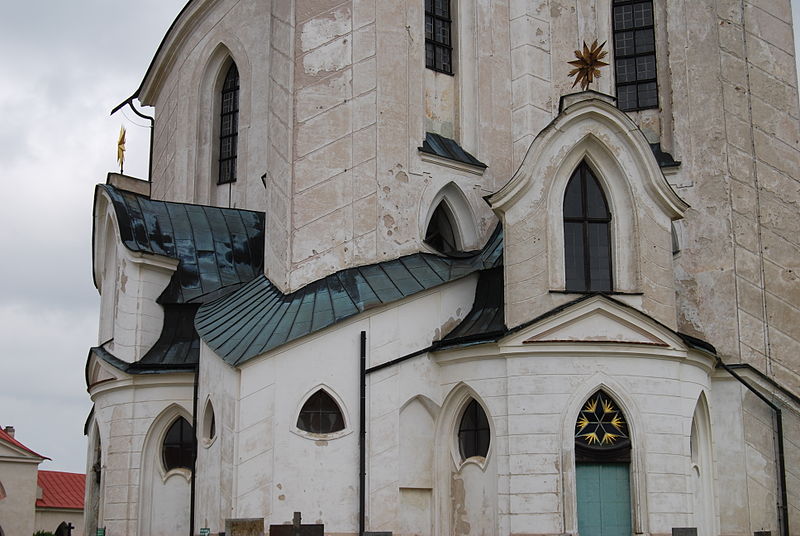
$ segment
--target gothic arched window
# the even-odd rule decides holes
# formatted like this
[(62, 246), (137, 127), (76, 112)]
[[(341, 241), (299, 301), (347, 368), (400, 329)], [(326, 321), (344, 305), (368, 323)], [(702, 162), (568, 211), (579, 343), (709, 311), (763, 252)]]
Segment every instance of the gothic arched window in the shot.
[(434, 211), (432, 215), (426, 231), (425, 243), (434, 249), (446, 255), (449, 255), (459, 250), (452, 213), (442, 201)]
[(463, 459), (467, 459), (475, 456), (486, 457), (490, 443), (490, 429), (488, 420), (485, 412), (480, 404), (473, 398), (465, 409), (460, 422), (458, 432), (458, 440), (460, 453)]
[(578, 292), (596, 292), (611, 291), (613, 286), (611, 263), (612, 259), (610, 229), (611, 216), (602, 187), (586, 163), (582, 162), (573, 173), (566, 188), (563, 207), (564, 225), (565, 275), (566, 290)]
[(630, 461), (630, 453), (631, 445), (627, 419), (614, 400), (601, 390), (597, 392), (588, 399), (581, 410), (576, 423), (575, 441), (577, 462), (605, 462), (612, 461), (625, 462)]
[(222, 86), (220, 110), (219, 157), (219, 165), (218, 184), (223, 184), (235, 182), (237, 177), (237, 158), (239, 107), (239, 74), (235, 63), (230, 64)]
[(330, 395), (321, 388), (311, 396), (304, 404), (299, 414), (297, 422), (297, 428), (304, 431), (317, 434), (326, 434), (338, 432), (345, 428), (343, 415), (338, 405)]
[(162, 458), (164, 467), (166, 471), (179, 468), (191, 470), (193, 465), (194, 449), (194, 432), (192, 427), (186, 419), (182, 417), (178, 417), (169, 427), (162, 443)]

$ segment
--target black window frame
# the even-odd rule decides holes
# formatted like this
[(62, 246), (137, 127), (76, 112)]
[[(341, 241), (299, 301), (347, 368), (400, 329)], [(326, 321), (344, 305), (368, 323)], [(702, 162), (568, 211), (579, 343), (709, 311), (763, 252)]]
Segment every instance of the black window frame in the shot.
[[(567, 184), (562, 205), (562, 211), (564, 232), (565, 288), (566, 292), (581, 292), (585, 293), (602, 292), (613, 292), (614, 287), (613, 260), (613, 246), (611, 232), (612, 215), (605, 192), (601, 184), (587, 163), (583, 161), (573, 172)], [(606, 227), (606, 233), (608, 264), (608, 287), (600, 286), (598, 281), (594, 281), (591, 274), (592, 258), (590, 243), (590, 226), (604, 223)], [(583, 268), (583, 286), (570, 286), (570, 279), (568, 275), (570, 271), (568, 264), (571, 257), (567, 237), (567, 224), (580, 224), (581, 228)], [(567, 196), (574, 180), (580, 180), (581, 196), (581, 216), (567, 216)], [(587, 184), (590, 180), (594, 182), (601, 196), (605, 216), (601, 217), (590, 215), (598, 207), (591, 205), (587, 195)]]
[[(612, 17), (615, 87), (617, 98), (617, 104), (620, 109), (627, 112), (651, 109), (656, 109), (660, 107), (659, 101), (657, 47), (655, 36), (655, 10), (652, 0), (612, 0)], [(634, 19), (632, 26), (625, 28), (619, 28), (617, 22), (617, 10), (629, 6), (642, 5), (649, 4), (651, 15), (650, 24), (642, 24), (637, 26)], [(637, 64), (640, 58), (646, 58), (652, 56), (653, 60), (653, 77), (639, 79)], [(634, 53), (630, 54), (619, 54), (618, 35), (632, 32)], [(622, 60), (633, 60), (633, 67), (636, 72), (632, 81), (620, 82), (619, 71)], [(636, 107), (623, 107), (620, 98), (620, 88), (635, 87), (636, 99)], [(650, 84), (655, 84), (655, 102), (644, 106), (640, 105), (640, 88)], [(644, 52), (636, 52), (638, 32), (648, 32), (653, 44), (652, 51)]]
[[(464, 461), (473, 457), (481, 457), (486, 458), (491, 444), (491, 429), (486, 411), (478, 401), (472, 398), (463, 411), (460, 418), (457, 436), (459, 451)], [(466, 422), (471, 417), (473, 424), (470, 428)], [(485, 445), (483, 440), (485, 437)]]
[[(323, 389), (319, 389), (306, 399), (298, 415), (296, 426), (299, 430), (312, 434), (319, 435), (324, 435), (335, 434), (345, 430), (346, 426), (342, 409), (330, 393)], [(334, 415), (334, 420), (327, 420), (322, 417), (328, 415)], [(322, 402), (329, 403), (327, 407), (320, 403)]]
[(236, 182), (237, 178), (238, 138), (240, 83), (239, 73), (235, 62), (231, 62), (226, 72), (220, 93), (220, 113), (218, 171), (217, 184), (221, 185)]
[[(452, 12), (449, 0), (425, 0), (425, 58), (426, 68), (448, 75), (454, 75), (453, 62), (452, 29)], [(436, 58), (441, 54), (443, 58), (446, 54), (449, 61), (441, 67)], [(446, 8), (446, 12), (437, 14), (436, 3), (441, 2)], [(436, 29), (441, 26), (445, 39), (440, 39)]]
[[(161, 458), (164, 469), (168, 472), (175, 469), (185, 469), (191, 471), (193, 467), (194, 463), (196, 447), (196, 440), (193, 428), (187, 419), (182, 416), (180, 416), (173, 420), (167, 429), (162, 441), (161, 448)], [(178, 425), (178, 441), (172, 441), (170, 437), (173, 430)], [(172, 456), (176, 456), (173, 460)]]

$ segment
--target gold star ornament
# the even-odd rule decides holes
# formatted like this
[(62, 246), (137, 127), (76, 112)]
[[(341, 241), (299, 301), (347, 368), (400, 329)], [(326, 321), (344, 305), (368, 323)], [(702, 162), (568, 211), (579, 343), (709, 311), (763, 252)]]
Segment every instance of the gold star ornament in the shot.
[(610, 65), (601, 60), (607, 56), (608, 52), (603, 49), (606, 43), (604, 42), (598, 46), (597, 39), (588, 47), (585, 41), (584, 41), (582, 50), (575, 50), (576, 60), (567, 62), (574, 67), (569, 73), (569, 77), (575, 76), (575, 80), (572, 87), (574, 87), (579, 83), (584, 91), (588, 89), (589, 85), (597, 78), (601, 76), (600, 68)]

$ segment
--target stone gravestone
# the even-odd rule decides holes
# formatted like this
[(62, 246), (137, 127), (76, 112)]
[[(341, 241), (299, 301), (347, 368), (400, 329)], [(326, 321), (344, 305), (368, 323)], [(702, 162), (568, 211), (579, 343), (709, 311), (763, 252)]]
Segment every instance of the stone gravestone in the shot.
[(227, 519), (225, 526), (226, 530), (225, 532), (227, 536), (264, 536), (264, 520), (261, 518), (250, 518), (248, 519)]
[(672, 536), (698, 536), (697, 528), (672, 528)]

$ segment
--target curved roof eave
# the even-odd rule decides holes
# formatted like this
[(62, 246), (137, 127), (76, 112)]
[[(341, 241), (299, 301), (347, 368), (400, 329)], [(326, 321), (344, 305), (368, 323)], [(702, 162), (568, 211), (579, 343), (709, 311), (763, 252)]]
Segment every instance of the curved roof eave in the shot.
[(155, 52), (140, 84), (133, 94), (124, 100), (112, 110), (112, 114), (134, 99), (139, 99), (142, 105), (148, 106), (152, 105), (150, 100), (154, 82), (161, 78), (161, 73), (166, 70), (172, 59), (168, 53), (172, 51), (180, 44), (187, 33), (192, 14), (196, 14), (216, 0), (188, 0), (168, 29)]

